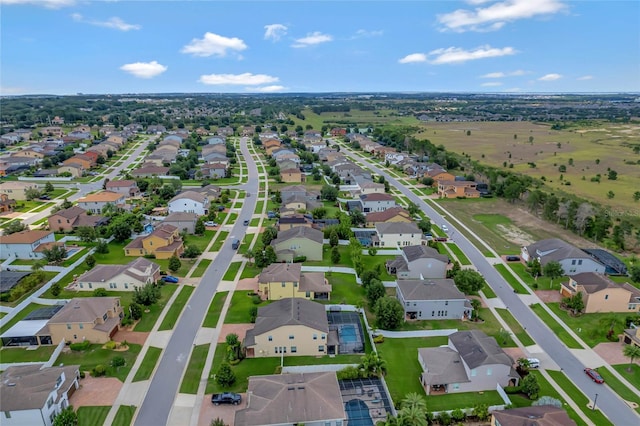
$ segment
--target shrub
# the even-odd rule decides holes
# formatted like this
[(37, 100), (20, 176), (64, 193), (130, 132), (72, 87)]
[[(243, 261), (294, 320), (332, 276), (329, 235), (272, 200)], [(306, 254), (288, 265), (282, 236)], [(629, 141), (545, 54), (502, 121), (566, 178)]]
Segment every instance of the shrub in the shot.
[(252, 297), (252, 303), (256, 305), (260, 304), (262, 301), (259, 295), (254, 294), (254, 295), (250, 296)]
[(76, 351), (82, 351), (86, 350), (90, 347), (91, 343), (90, 342), (85, 340), (85, 341), (78, 343), (73, 343), (69, 345), (70, 349)]
[(106, 350), (107, 349), (112, 350), (116, 348), (117, 344), (115, 341), (111, 340), (112, 341), (108, 341), (104, 346)]
[(106, 368), (104, 365), (100, 364), (98, 365), (92, 369), (92, 373), (90, 374), (94, 377), (100, 377), (105, 375), (106, 373)]
[(93, 292), (93, 296), (96, 297), (106, 297), (107, 295), (107, 290), (103, 288), (96, 288)]
[(228, 363), (223, 363), (219, 369), (216, 375), (216, 380), (218, 384), (222, 387), (229, 387), (235, 383), (236, 379), (235, 375), (233, 371)]
[(520, 386), (507, 386), (503, 388), (506, 394), (517, 394), (522, 392), (522, 390)]
[(255, 306), (253, 306), (249, 308), (250, 320), (251, 323), (255, 323), (255, 322), (257, 318), (258, 308)]
[(362, 377), (361, 372), (357, 367), (353, 366), (349, 366), (342, 369), (337, 372), (337, 376), (338, 380), (357, 379)]
[(79, 375), (81, 379), (83, 379), (87, 376), (86, 375), (84, 371), (80, 371)]
[(373, 337), (373, 342), (377, 344), (385, 342), (384, 341), (384, 336), (382, 335), (377, 335)]
[(61, 292), (61, 288), (60, 284), (56, 282), (57, 283), (52, 284), (50, 288), (51, 292), (51, 294), (55, 297), (57, 297)]
[(453, 410), (451, 413), (451, 418), (456, 422), (461, 422), (465, 420), (466, 416), (465, 412), (458, 408), (458, 409)]
[(295, 263), (302, 263), (306, 261), (307, 259), (307, 257), (305, 256), (298, 256), (293, 259), (294, 264)]
[(446, 426), (450, 425), (452, 420), (450, 415), (448, 412), (444, 411), (439, 414), (437, 418), (440, 425)]
[(111, 360), (111, 364), (112, 366), (117, 368), (125, 365), (126, 363), (124, 357), (120, 356), (116, 356)]

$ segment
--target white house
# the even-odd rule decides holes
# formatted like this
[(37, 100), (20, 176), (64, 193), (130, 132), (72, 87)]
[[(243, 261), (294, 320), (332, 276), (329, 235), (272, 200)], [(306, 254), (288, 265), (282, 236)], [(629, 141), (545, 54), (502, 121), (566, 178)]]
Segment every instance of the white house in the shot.
[(43, 258), (42, 249), (49, 247), (55, 243), (55, 237), (53, 231), (27, 230), (7, 235), (0, 236), (0, 259), (38, 259)]
[(125, 265), (109, 265), (103, 264), (94, 266), (94, 268), (81, 275), (72, 286), (74, 290), (87, 291), (92, 291), (98, 288), (102, 288), (111, 291), (129, 291), (133, 292), (135, 288), (154, 283), (160, 278), (160, 265), (141, 257), (132, 261)]
[(426, 244), (426, 240), (423, 240), (423, 235), (421, 231), (415, 223), (397, 222), (391, 222), (387, 223), (383, 222), (375, 223), (376, 233), (372, 238), (372, 245), (387, 248), (401, 248), (407, 246), (413, 246)]
[(193, 191), (184, 191), (170, 200), (168, 204), (168, 209), (169, 213), (182, 212), (194, 213), (200, 216), (207, 215), (210, 202), (206, 195)]
[(522, 247), (521, 254), (524, 261), (527, 262), (537, 259), (543, 268), (548, 263), (554, 261), (559, 262), (563, 269), (566, 275), (573, 275), (585, 272), (605, 273), (605, 266), (584, 251), (562, 240), (555, 238), (550, 239), (541, 240), (528, 246)]
[(375, 192), (373, 193), (365, 193), (360, 195), (360, 201), (362, 212), (366, 213), (373, 212), (379, 212), (394, 207), (396, 207), (396, 203), (394, 197), (388, 194), (384, 193)]
[(56, 415), (69, 405), (69, 398), (79, 387), (79, 366), (75, 365), (56, 367), (46, 367), (42, 364), (8, 367), (0, 376), (0, 425), (5, 426), (27, 426), (38, 425), (51, 426)]

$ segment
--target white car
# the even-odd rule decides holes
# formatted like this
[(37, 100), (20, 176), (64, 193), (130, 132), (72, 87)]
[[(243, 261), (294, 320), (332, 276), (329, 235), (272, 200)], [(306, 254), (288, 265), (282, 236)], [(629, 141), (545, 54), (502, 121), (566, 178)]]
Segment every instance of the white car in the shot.
[(442, 225), (441, 226), (442, 231), (447, 232), (450, 230), (448, 229), (447, 225), (444, 224)]
[(214, 227), (218, 226), (218, 224), (214, 222), (210, 221), (208, 221), (204, 222), (204, 224), (205, 226)]

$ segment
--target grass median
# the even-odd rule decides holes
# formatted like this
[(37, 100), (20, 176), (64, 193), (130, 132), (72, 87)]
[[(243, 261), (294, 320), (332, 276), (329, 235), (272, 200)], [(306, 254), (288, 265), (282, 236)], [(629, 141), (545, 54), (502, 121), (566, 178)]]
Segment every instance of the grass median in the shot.
[(534, 304), (529, 306), (538, 316), (554, 333), (568, 348), (573, 349), (584, 349), (553, 317), (539, 304)]
[(197, 278), (202, 277), (204, 273), (213, 260), (210, 259), (202, 259), (198, 264), (191, 276), (191, 278)]
[(216, 328), (218, 323), (221, 312), (228, 295), (228, 292), (222, 292), (216, 293), (208, 309), (207, 313), (203, 322), (202, 327)]
[(131, 426), (132, 424), (133, 417), (135, 413), (137, 407), (132, 405), (121, 405), (118, 410), (114, 419), (114, 421), (111, 426)]
[(461, 265), (472, 265), (472, 263), (457, 245), (453, 243), (449, 243), (445, 245), (455, 256), (458, 260)]
[(198, 389), (202, 373), (206, 360), (210, 344), (200, 345), (194, 347), (180, 387), (180, 393), (193, 394), (197, 394)]
[(146, 380), (150, 378), (160, 356), (162, 352), (161, 348), (150, 346), (147, 351), (144, 358), (137, 371), (132, 381), (134, 382)]
[(222, 279), (226, 281), (233, 281), (235, 278), (242, 264), (242, 262), (232, 262), (229, 266)]
[(529, 294), (526, 288), (518, 281), (516, 277), (512, 275), (505, 265), (499, 264), (495, 265), (496, 269), (507, 282), (515, 291), (516, 293), (521, 294)]
[(507, 309), (495, 308), (496, 311), (508, 325), (516, 336), (524, 346), (534, 345), (535, 341), (530, 337), (520, 324)]
[(182, 289), (174, 301), (169, 310), (165, 316), (159, 328), (159, 331), (168, 330), (173, 329), (184, 307), (186, 306), (189, 299), (195, 288), (191, 286), (182, 286)]
[(597, 426), (613, 425), (600, 410), (593, 410), (587, 407), (591, 400), (581, 392), (563, 372), (554, 370), (547, 370), (547, 372), (558, 385), (562, 389), (569, 395), (585, 415)]

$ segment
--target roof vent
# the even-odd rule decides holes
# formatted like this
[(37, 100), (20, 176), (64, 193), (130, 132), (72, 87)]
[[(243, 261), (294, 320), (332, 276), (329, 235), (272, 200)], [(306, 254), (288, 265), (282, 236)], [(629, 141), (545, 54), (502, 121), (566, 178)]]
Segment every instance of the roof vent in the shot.
[(298, 390), (303, 390), (306, 388), (304, 386), (300, 386), (299, 385)]
[(288, 387), (287, 390), (291, 390), (289, 391), (295, 390), (295, 387)]

